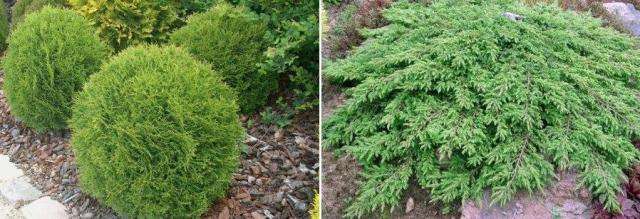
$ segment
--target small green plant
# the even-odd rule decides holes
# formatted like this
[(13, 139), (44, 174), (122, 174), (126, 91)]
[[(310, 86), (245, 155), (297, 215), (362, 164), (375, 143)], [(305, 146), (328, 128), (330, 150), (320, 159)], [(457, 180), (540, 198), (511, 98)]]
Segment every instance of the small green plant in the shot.
[(265, 60), (264, 52), (267, 44), (264, 40), (267, 29), (266, 24), (255, 14), (243, 7), (238, 7), (227, 4), (219, 4), (206, 12), (191, 16), (186, 25), (172, 34), (171, 42), (186, 49), (196, 57), (212, 64), (215, 71), (220, 73), (231, 87), (235, 89), (239, 96), (239, 104), (243, 113), (249, 113), (253, 112), (265, 104), (269, 95), (277, 89), (277, 74), (269, 71), (261, 71), (259, 64)]
[[(292, 121), (293, 111), (291, 110), (279, 112), (275, 110), (271, 107), (266, 107), (265, 110), (260, 113), (262, 123), (269, 125), (275, 125), (280, 128), (284, 128), (290, 125)], [(284, 109), (291, 109), (286, 106), (287, 108)]]
[(9, 34), (9, 22), (7, 12), (6, 4), (3, 0), (1, 3), (0, 1), (0, 48), (0, 52), (4, 52), (6, 48), (6, 41)]
[(123, 51), (104, 65), (98, 74), (93, 75), (77, 98), (70, 124), (72, 131), (71, 142), (78, 167), (80, 184), (84, 192), (96, 198), (125, 217), (164, 217), (195, 218), (205, 212), (215, 200), (225, 196), (233, 174), (238, 167), (240, 152), (239, 145), (244, 133), (239, 120), (235, 93), (221, 80), (221, 76), (211, 70), (211, 66), (194, 59), (188, 52), (176, 47), (136, 46)]
[(135, 45), (143, 43), (162, 43), (168, 40), (170, 32), (179, 26), (182, 22), (179, 17), (177, 3), (173, 1), (119, 0), (69, 0), (71, 6), (94, 23), (101, 38), (117, 51), (124, 49), (131, 45)]
[(239, 0), (240, 4), (250, 8), (268, 21), (268, 29), (266, 37), (269, 47), (265, 53), (267, 57), (260, 67), (264, 71), (284, 76), (288, 80), (284, 88), (294, 94), (295, 101), (292, 101), (293, 106), (298, 112), (318, 107), (319, 78), (318, 74), (319, 70), (318, 62), (319, 58), (319, 1), (311, 0), (292, 1), (288, 0), (265, 0), (245, 1)]
[(80, 90), (90, 74), (97, 72), (102, 62), (108, 58), (110, 51), (106, 45), (102, 43), (95, 34), (95, 30), (87, 20), (73, 11), (46, 6), (42, 10), (28, 15), (23, 23), (13, 31), (8, 41), (8, 49), (4, 62), (5, 78), (4, 89), (13, 114), (23, 120), (25, 124), (39, 132), (46, 130), (58, 130), (66, 127), (66, 120), (70, 119), (73, 95)]
[[(364, 181), (356, 198), (346, 210), (346, 217), (357, 217), (396, 206), (414, 176), (422, 188), (429, 190), (432, 201), (451, 207), (467, 200), (481, 200), (486, 190), (490, 191), (492, 204), (505, 204), (519, 191), (533, 192), (542, 189), (554, 179), (555, 171), (578, 169), (580, 184), (591, 191), (594, 199), (600, 200), (608, 211), (620, 212), (617, 197), (626, 178), (623, 171), (638, 161), (640, 154), (631, 141), (640, 137), (640, 108), (639, 93), (640, 51), (636, 40), (612, 29), (601, 27), (602, 22), (585, 13), (566, 12), (554, 5), (538, 5), (530, 8), (516, 1), (472, 1), (440, 0), (427, 7), (421, 4), (399, 1), (383, 12), (389, 26), (362, 32), (369, 39), (348, 57), (328, 64), (324, 73), (329, 79), (347, 86), (348, 101), (323, 123), (324, 135), (323, 144), (339, 153), (348, 153), (354, 156), (363, 167)], [(505, 12), (520, 15), (522, 19), (514, 18)]]
[(24, 20), (25, 16), (31, 13), (36, 12), (43, 8), (45, 6), (58, 7), (63, 8), (67, 0), (18, 0), (13, 7), (11, 15), (11, 20), (14, 27), (16, 24), (20, 23)]

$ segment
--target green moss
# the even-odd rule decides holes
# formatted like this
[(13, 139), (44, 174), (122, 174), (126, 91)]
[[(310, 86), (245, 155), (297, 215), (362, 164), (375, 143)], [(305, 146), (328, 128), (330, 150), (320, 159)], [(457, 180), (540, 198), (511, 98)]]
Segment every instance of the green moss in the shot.
[(124, 216), (137, 217), (200, 217), (216, 199), (224, 197), (232, 176), (238, 165), (240, 139), (244, 136), (237, 114), (238, 108), (233, 91), (221, 81), (220, 76), (211, 70), (211, 66), (198, 61), (185, 51), (175, 47), (137, 46), (123, 51), (103, 66), (100, 72), (92, 76), (78, 97), (71, 122), (72, 136), (71, 142), (78, 166), (80, 184), (84, 192), (96, 198)]
[[(417, 3), (400, 2), (383, 12), (390, 25), (378, 29), (363, 31), (368, 38), (350, 57), (327, 64), (324, 74), (335, 82), (346, 82), (348, 99), (324, 124), (324, 145), (338, 151), (352, 154), (364, 168), (364, 181), (358, 196), (347, 210), (347, 216), (355, 217), (396, 206), (414, 176), (422, 188), (429, 190), (432, 201), (453, 207), (464, 201), (482, 199), (485, 191), (490, 190), (492, 203), (505, 204), (519, 191), (538, 191), (553, 181), (556, 171), (578, 170), (580, 184), (591, 191), (594, 199), (601, 201), (609, 211), (616, 212), (621, 209), (617, 197), (626, 178), (623, 171), (638, 161), (640, 154), (631, 141), (640, 138), (640, 85), (638, 81), (640, 70), (640, 53), (638, 41), (609, 28), (601, 28), (601, 21), (586, 14), (564, 11), (555, 6), (539, 5), (531, 8), (514, 1), (466, 1), (440, 0), (427, 7)], [(523, 20), (508, 20), (505, 11), (521, 15)]]
[(242, 7), (235, 7), (228, 4), (220, 4), (201, 14), (197, 14), (190, 17), (186, 25), (171, 35), (171, 42), (186, 49), (200, 59), (212, 64), (214, 70), (220, 73), (224, 79), (238, 94), (242, 112), (249, 113), (264, 105), (270, 93), (277, 89), (277, 73), (260, 71), (259, 65), (265, 58), (263, 54), (266, 50), (267, 42), (263, 39), (267, 29), (265, 24), (253, 13)]
[(72, 98), (91, 74), (98, 71), (100, 65), (109, 56), (109, 50), (94, 33), (95, 29), (83, 17), (72, 11), (52, 8), (47, 6), (38, 12), (28, 15), (23, 23), (17, 27), (8, 40), (8, 50), (4, 62), (5, 78), (4, 89), (13, 115), (19, 117), (29, 126), (39, 131), (66, 128), (66, 121), (71, 115)]

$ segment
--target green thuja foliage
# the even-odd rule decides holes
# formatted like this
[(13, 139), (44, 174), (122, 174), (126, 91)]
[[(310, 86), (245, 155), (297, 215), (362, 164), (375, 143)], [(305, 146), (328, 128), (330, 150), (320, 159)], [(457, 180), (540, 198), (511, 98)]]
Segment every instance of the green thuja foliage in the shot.
[(168, 40), (170, 32), (179, 26), (182, 22), (179, 17), (178, 1), (162, 0), (157, 1), (141, 0), (69, 0), (72, 7), (94, 23), (101, 38), (105, 41), (117, 51), (123, 50), (129, 46), (144, 43), (163, 43)]
[[(338, 151), (353, 154), (364, 167), (364, 182), (357, 197), (347, 210), (347, 216), (360, 216), (397, 205), (411, 177), (415, 176), (421, 187), (430, 191), (432, 200), (447, 205), (454, 205), (466, 200), (478, 200), (488, 189), (493, 203), (504, 204), (519, 190), (531, 192), (543, 189), (554, 177), (555, 170), (578, 169), (580, 185), (590, 189), (594, 198), (605, 204), (607, 210), (615, 212), (621, 209), (616, 197), (625, 178), (623, 171), (639, 159), (639, 153), (630, 142), (640, 135), (640, 110), (638, 76), (640, 72), (640, 52), (637, 48), (637, 41), (611, 29), (601, 27), (601, 21), (584, 14), (563, 11), (555, 6), (539, 5), (532, 8), (508, 1), (465, 1), (441, 0), (428, 7), (416, 3), (398, 2), (383, 13), (390, 25), (377, 29), (365, 31), (368, 40), (349, 57), (328, 64), (325, 74), (331, 79), (351, 87), (346, 90), (349, 99), (324, 125), (324, 144)], [(504, 16), (505, 11), (521, 15), (524, 19), (512, 20)]]
[(265, 40), (265, 34), (267, 30), (266, 24), (255, 14), (243, 7), (238, 7), (227, 4), (219, 4), (204, 13), (191, 16), (186, 25), (171, 35), (171, 42), (185, 48), (199, 59), (209, 62), (213, 65), (213, 69), (221, 74), (229, 85), (236, 90), (239, 96), (239, 104), (244, 113), (251, 113), (265, 104), (269, 94), (276, 90), (278, 75), (268, 71), (261, 71), (259, 64), (263, 62), (266, 58), (264, 54), (267, 44)]
[(176, 47), (136, 46), (123, 51), (103, 66), (99, 73), (92, 76), (78, 96), (70, 126), (72, 130), (72, 144), (78, 167), (80, 184), (84, 192), (96, 198), (125, 217), (155, 218), (160, 217), (195, 218), (204, 213), (215, 200), (224, 197), (232, 176), (238, 166), (240, 151), (238, 145), (244, 134), (237, 115), (238, 109), (234, 92), (222, 82), (221, 77), (211, 70), (211, 66), (198, 61), (185, 51)]
[(9, 34), (9, 24), (7, 11), (6, 4), (4, 1), (0, 1), (0, 52), (4, 52), (6, 48), (6, 40)]
[(66, 120), (70, 119), (72, 99), (76, 92), (80, 90), (90, 74), (97, 72), (102, 62), (108, 58), (110, 51), (106, 45), (102, 43), (95, 34), (95, 30), (87, 20), (73, 11), (53, 8), (47, 6), (40, 11), (30, 14), (12, 33), (8, 41), (8, 50), (4, 60), (5, 82), (3, 87), (13, 114), (21, 119), (29, 126), (39, 131), (62, 129), (66, 127)]
[(63, 7), (67, 0), (18, 0), (13, 7), (11, 15), (12, 23), (14, 26), (19, 23), (20, 23), (24, 20), (25, 16), (31, 13), (36, 12), (43, 8), (44, 6), (59, 7)]

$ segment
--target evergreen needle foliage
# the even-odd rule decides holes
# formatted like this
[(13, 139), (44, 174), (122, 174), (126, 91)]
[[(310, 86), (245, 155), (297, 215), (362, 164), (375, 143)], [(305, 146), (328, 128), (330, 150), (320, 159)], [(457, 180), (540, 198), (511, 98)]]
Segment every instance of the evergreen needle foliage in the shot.
[(157, 1), (141, 0), (69, 0), (70, 5), (77, 11), (93, 22), (100, 37), (110, 45), (115, 51), (120, 51), (130, 46), (146, 43), (160, 44), (168, 40), (170, 32), (183, 23), (179, 17), (178, 1), (173, 1), (161, 0)]
[(270, 93), (276, 90), (278, 74), (266, 71), (261, 71), (259, 65), (266, 58), (264, 54), (266, 47), (265, 34), (267, 30), (266, 24), (254, 13), (242, 6), (235, 6), (225, 3), (220, 3), (204, 13), (194, 15), (189, 18), (186, 25), (171, 35), (171, 42), (185, 48), (196, 57), (213, 65), (213, 69), (221, 74), (229, 85), (236, 90), (239, 96), (239, 104), (243, 113), (251, 113), (265, 104)]
[(73, 133), (71, 141), (78, 165), (82, 189), (126, 217), (156, 218), (161, 217), (194, 218), (204, 213), (215, 200), (224, 197), (232, 176), (238, 165), (239, 151), (238, 144), (244, 133), (237, 115), (238, 108), (233, 91), (221, 81), (221, 77), (211, 70), (211, 66), (199, 62), (184, 50), (174, 47), (138, 46), (125, 50), (103, 66), (100, 72), (92, 76), (78, 97), (70, 125)]
[(4, 60), (5, 80), (4, 89), (13, 114), (23, 120), (25, 124), (39, 131), (62, 129), (66, 127), (66, 121), (71, 117), (71, 106), (74, 94), (80, 90), (90, 74), (97, 72), (101, 63), (107, 59), (110, 53), (109, 47), (100, 41), (89, 21), (73, 11), (46, 6), (42, 10), (28, 15), (23, 23), (18, 25), (11, 35), (8, 41), (8, 50)]
[[(514, 2), (440, 0), (429, 7), (417, 3), (397, 2), (383, 14), (390, 24), (382, 28), (365, 31), (368, 40), (349, 57), (329, 64), (324, 73), (332, 79), (353, 86), (346, 91), (350, 98), (325, 124), (325, 145), (354, 155), (364, 167), (364, 181), (358, 196), (346, 211), (348, 216), (359, 216), (396, 205), (413, 176), (420, 186), (430, 191), (433, 201), (451, 205), (466, 200), (478, 200), (488, 188), (493, 203), (505, 204), (518, 190), (533, 192), (546, 186), (554, 177), (555, 171), (576, 168), (579, 172), (580, 185), (584, 186), (612, 212), (621, 210), (616, 198), (624, 178), (623, 170), (638, 161), (639, 153), (630, 142), (640, 134), (640, 110), (638, 76), (640, 72), (640, 54), (636, 41), (611, 29), (601, 28), (601, 21), (584, 14), (563, 11), (555, 6), (542, 5), (531, 8)], [(515, 21), (502, 16), (506, 11), (524, 16), (523, 20)]]

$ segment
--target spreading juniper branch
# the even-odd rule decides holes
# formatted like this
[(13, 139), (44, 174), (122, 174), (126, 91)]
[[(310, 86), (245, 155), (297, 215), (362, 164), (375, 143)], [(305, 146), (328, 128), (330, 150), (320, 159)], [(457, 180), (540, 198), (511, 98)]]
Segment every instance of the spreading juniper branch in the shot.
[[(390, 25), (377, 29), (362, 31), (368, 39), (347, 58), (328, 63), (324, 73), (331, 81), (351, 86), (345, 92), (349, 99), (324, 124), (324, 144), (335, 151), (353, 154), (364, 168), (364, 182), (358, 196), (347, 210), (347, 216), (357, 217), (372, 213), (376, 208), (396, 206), (411, 177), (415, 177), (422, 188), (430, 190), (432, 201), (452, 206), (467, 200), (479, 200), (488, 189), (493, 203), (504, 204), (518, 191), (535, 192), (547, 186), (559, 170), (575, 169), (579, 171), (580, 182), (611, 211), (620, 211), (620, 204), (615, 200), (625, 179), (622, 171), (638, 160), (640, 154), (630, 142), (639, 136), (640, 110), (638, 76), (640, 72), (640, 53), (637, 40), (602, 26), (602, 22), (586, 14), (563, 11), (555, 6), (539, 5), (531, 8), (513, 1), (465, 1), (439, 0), (429, 6), (401, 1), (383, 12)], [(506, 12), (521, 16), (515, 20), (502, 16)]]

